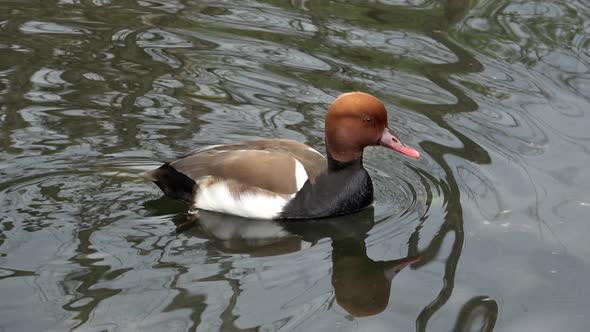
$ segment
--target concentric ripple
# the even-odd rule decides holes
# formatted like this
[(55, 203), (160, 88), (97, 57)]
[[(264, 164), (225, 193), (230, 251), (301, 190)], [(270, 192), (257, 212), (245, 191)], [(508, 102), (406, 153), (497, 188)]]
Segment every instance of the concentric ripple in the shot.
[[(586, 243), (590, 180), (586, 175), (589, 155), (590, 9), (587, 1), (490, 0), (270, 1), (84, 1), (62, 0), (54, 2), (1, 2), (0, 15), (0, 330), (15, 331), (163, 330), (170, 331), (216, 330), (315, 331), (327, 330), (410, 331), (495, 330), (586, 331), (590, 294), (584, 286), (590, 276), (590, 251)], [(304, 223), (254, 221), (202, 211), (199, 218), (187, 213), (186, 204), (161, 197), (158, 187), (144, 181), (141, 173), (196, 147), (257, 138), (292, 138), (324, 151), (324, 120), (327, 107), (339, 93), (356, 90), (371, 92), (386, 103), (391, 130), (406, 144), (419, 150), (423, 157), (416, 161), (377, 147), (366, 148), (363, 161), (375, 186), (375, 206), (358, 214)]]

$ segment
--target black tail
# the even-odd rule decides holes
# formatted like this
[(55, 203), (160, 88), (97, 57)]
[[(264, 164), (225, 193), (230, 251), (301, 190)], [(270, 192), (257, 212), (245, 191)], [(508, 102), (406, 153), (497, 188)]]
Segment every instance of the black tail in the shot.
[(196, 185), (195, 181), (178, 171), (168, 164), (165, 164), (157, 169), (145, 173), (145, 177), (155, 183), (164, 193), (166, 195), (172, 198), (179, 199), (189, 202), (192, 200), (194, 186)]

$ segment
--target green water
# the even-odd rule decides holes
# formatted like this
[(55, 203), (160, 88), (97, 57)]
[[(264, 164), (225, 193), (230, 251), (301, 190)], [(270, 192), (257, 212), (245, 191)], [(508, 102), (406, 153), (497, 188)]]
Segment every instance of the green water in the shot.
[[(288, 331), (586, 331), (590, 325), (590, 245), (586, 243), (590, 229), (590, 178), (587, 174), (590, 157), (590, 5), (587, 1), (543, 0), (221, 1), (106, 0), (0, 1), (0, 331), (232, 331), (237, 330)], [(140, 173), (188, 150), (202, 146), (258, 138), (291, 138), (323, 150), (323, 121), (326, 108), (339, 93), (356, 90), (372, 93), (385, 102), (395, 134), (423, 154), (419, 161), (377, 149), (367, 148), (364, 160), (376, 186), (376, 206), (360, 214), (309, 224), (257, 222), (205, 212), (195, 221), (185, 214), (187, 206), (162, 197), (157, 187), (142, 180)], [(421, 259), (400, 270), (398, 265), (417, 255)]]

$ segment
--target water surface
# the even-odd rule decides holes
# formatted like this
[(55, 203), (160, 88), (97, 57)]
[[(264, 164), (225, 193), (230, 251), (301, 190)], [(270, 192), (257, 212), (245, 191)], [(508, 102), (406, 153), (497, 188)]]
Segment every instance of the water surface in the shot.
[[(590, 247), (586, 242), (590, 212), (590, 178), (586, 176), (590, 159), (590, 5), (582, 0), (202, 1), (118, 0), (0, 1), (0, 331), (228, 331), (239, 330), (286, 331), (355, 330), (384, 331), (587, 331), (590, 300)], [(417, 161), (370, 147), (363, 158), (376, 186), (376, 205), (363, 213), (307, 225), (258, 222), (204, 212), (199, 220), (190, 217), (184, 204), (163, 198), (155, 186), (144, 182), (139, 174), (187, 150), (207, 145), (257, 138), (291, 138), (323, 150), (323, 123), (326, 107), (340, 93), (354, 90), (372, 93), (385, 102), (396, 135), (423, 154)]]

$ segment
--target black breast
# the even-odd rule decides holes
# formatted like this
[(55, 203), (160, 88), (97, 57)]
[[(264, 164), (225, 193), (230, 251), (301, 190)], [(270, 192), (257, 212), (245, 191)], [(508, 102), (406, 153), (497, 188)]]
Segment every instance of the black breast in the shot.
[(152, 181), (168, 196), (176, 199), (180, 199), (189, 202), (192, 198), (192, 194), (196, 182), (184, 174), (181, 173), (167, 163), (157, 169), (146, 172), (145, 176)]
[(373, 200), (373, 188), (371, 179), (359, 160), (351, 163), (345, 164), (338, 168), (329, 170), (325, 173), (320, 174), (315, 180), (314, 185), (308, 180), (296, 195), (287, 205), (281, 214), (281, 218), (286, 219), (298, 219), (319, 218), (352, 213), (360, 210), (372, 204)]

